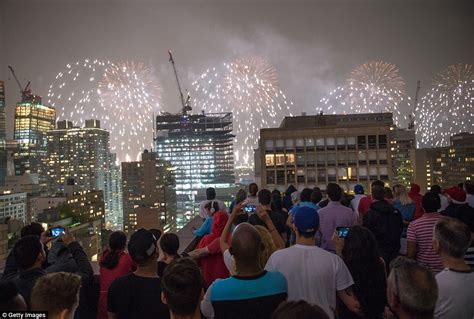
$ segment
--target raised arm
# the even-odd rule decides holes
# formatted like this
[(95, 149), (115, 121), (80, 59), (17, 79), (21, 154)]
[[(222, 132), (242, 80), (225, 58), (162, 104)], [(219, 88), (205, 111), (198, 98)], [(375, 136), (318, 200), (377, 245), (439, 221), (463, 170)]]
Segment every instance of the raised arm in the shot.
[(238, 215), (242, 214), (242, 208), (244, 204), (241, 202), (242, 203), (235, 204), (232, 211), (230, 216), (228, 219), (226, 224), (220, 237), (220, 248), (222, 253), (224, 253), (230, 246), (228, 242), (229, 235), (230, 233), (230, 229), (233, 224), (235, 221)]
[(270, 232), (275, 245), (277, 249), (281, 249), (285, 248), (285, 244), (282, 237), (276, 228), (267, 212), (262, 206), (258, 205), (257, 207), (257, 211), (256, 212), (261, 220), (265, 223), (266, 227), (269, 231)]

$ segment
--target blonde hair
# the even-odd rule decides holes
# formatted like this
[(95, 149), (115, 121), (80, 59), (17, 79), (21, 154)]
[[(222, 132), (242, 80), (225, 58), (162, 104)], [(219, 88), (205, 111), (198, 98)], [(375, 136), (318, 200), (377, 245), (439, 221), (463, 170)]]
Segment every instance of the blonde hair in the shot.
[(397, 185), (400, 186), (396, 188), (395, 193), (396, 191), (395, 195), (400, 201), (402, 205), (407, 205), (413, 203), (412, 199), (409, 197), (406, 188), (402, 185)]
[(260, 234), (264, 248), (260, 255), (260, 265), (263, 269), (272, 253), (276, 251), (276, 247), (270, 232), (265, 227), (260, 225), (256, 225), (255, 227), (259, 234)]

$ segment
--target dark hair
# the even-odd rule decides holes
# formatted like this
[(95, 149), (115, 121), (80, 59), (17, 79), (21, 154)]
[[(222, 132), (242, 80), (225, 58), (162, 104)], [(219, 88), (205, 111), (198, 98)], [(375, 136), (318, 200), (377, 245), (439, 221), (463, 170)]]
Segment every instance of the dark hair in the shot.
[(265, 205), (269, 205), (271, 202), (272, 197), (270, 191), (266, 189), (261, 189), (258, 193), (258, 200), (260, 204)]
[(36, 261), (37, 257), (41, 253), (43, 248), (38, 236), (34, 235), (27, 235), (19, 240), (15, 245), (13, 249), (13, 253), (16, 261), (21, 269), (27, 269), (32, 267)]
[(234, 204), (238, 204), (246, 200), (247, 196), (247, 192), (243, 189), (238, 189), (240, 190), (236, 193), (235, 198)]
[(474, 195), (474, 183), (473, 183), (466, 181), (464, 184), (465, 189), (468, 194)]
[(100, 266), (109, 269), (115, 268), (118, 264), (120, 259), (120, 253), (126, 248), (127, 238), (125, 233), (121, 231), (115, 231), (110, 234), (108, 242), (109, 249), (105, 250), (102, 256), (102, 260), (100, 262)]
[(354, 292), (361, 305), (361, 308), (366, 318), (374, 318), (379, 317), (383, 313), (386, 302), (386, 289), (387, 285), (385, 275), (385, 268), (380, 258), (375, 237), (369, 229), (361, 226), (352, 227), (344, 241), (344, 246), (342, 250), (342, 258), (350, 271), (355, 283), (354, 288)]
[(422, 198), (422, 206), (425, 211), (429, 213), (432, 212), (436, 212), (440, 209), (441, 205), (440, 197), (438, 194), (431, 192), (427, 192)]
[(26, 311), (25, 305), (19, 304), (17, 299), (15, 298), (20, 294), (16, 286), (13, 282), (9, 281), (5, 281), (1, 280), (0, 283), (0, 311)]
[(456, 218), (457, 218), (462, 222), (468, 226), (472, 234), (473, 232), (474, 234), (474, 208), (470, 206), (468, 205), (470, 204), (465, 204), (458, 206), (455, 211)]
[(311, 194), (311, 202), (315, 203), (313, 204), (318, 204), (322, 199), (322, 192), (320, 188), (318, 187), (314, 187)]
[(181, 258), (173, 261), (166, 267), (161, 282), (162, 290), (168, 306), (173, 314), (184, 316), (193, 314), (199, 306), (199, 303), (204, 284), (199, 268), (193, 260), (189, 258)]
[(205, 209), (209, 209), (214, 208), (214, 212), (220, 211), (219, 210), (219, 205), (217, 201), (211, 200), (210, 201), (206, 203), (204, 207)]
[(431, 192), (439, 195), (440, 193), (441, 195), (441, 187), (438, 185), (432, 185), (430, 189)]
[(34, 222), (29, 225), (24, 226), (21, 230), (20, 236), (23, 237), (30, 235), (35, 235), (39, 237), (40, 237), (44, 230), (43, 226), (39, 223)]
[(216, 192), (214, 188), (210, 187), (206, 189), (206, 196), (207, 200), (214, 200), (216, 197)]
[(303, 201), (307, 202), (311, 201), (311, 195), (313, 191), (313, 190), (309, 188), (305, 188), (301, 191), (300, 195), (300, 199), (303, 203)]
[(180, 245), (179, 238), (176, 234), (172, 233), (166, 233), (164, 234), (163, 234), (159, 242), (159, 245), (162, 251), (171, 256), (177, 256), (178, 254), (179, 247)]
[(380, 186), (373, 186), (371, 192), (373, 199), (378, 200), (384, 200), (385, 196), (385, 191), (384, 187)]
[(249, 190), (250, 195), (255, 196), (258, 192), (258, 185), (255, 183), (251, 183), (248, 188)]
[(307, 239), (310, 239), (315, 237), (317, 231), (303, 232), (298, 229), (298, 231), (299, 235)]
[(385, 193), (385, 197), (389, 199), (393, 199), (394, 197), (392, 191), (393, 190), (389, 187), (384, 187)]
[(272, 203), (272, 210), (277, 211), (281, 211), (282, 209), (282, 202), (281, 193), (277, 190), (276, 189), (271, 192), (272, 198), (271, 205)]
[(342, 190), (340, 186), (338, 184), (334, 183), (330, 183), (327, 185), (326, 192), (330, 200), (333, 201), (340, 201), (342, 197)]
[(464, 188), (464, 184), (465, 183), (462, 182), (458, 183), (457, 187), (458, 186), (460, 188)]
[(234, 225), (236, 226), (242, 223), (248, 222), (248, 219), (249, 215), (247, 214), (242, 214), (238, 215), (234, 221)]
[(380, 187), (384, 187), (385, 185), (386, 184), (382, 181), (380, 180), (376, 180), (371, 183), (371, 187), (380, 186)]
[(295, 318), (302, 319), (329, 319), (328, 315), (319, 306), (310, 304), (303, 300), (297, 301), (286, 301), (281, 303), (273, 313), (271, 319), (291, 319)]

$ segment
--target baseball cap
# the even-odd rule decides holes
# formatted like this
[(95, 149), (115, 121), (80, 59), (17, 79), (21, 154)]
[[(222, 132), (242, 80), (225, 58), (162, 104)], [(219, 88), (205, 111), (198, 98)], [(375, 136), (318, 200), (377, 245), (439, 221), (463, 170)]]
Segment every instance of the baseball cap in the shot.
[(358, 184), (354, 186), (354, 193), (357, 194), (364, 194), (364, 190), (362, 185)]
[(296, 210), (294, 214), (294, 224), (297, 229), (301, 232), (311, 232), (316, 231), (319, 225), (319, 217), (317, 212), (315, 209), (308, 206), (299, 206)]
[(444, 190), (444, 194), (447, 194), (455, 204), (461, 204), (465, 203), (466, 199), (466, 192), (461, 188), (456, 186), (448, 189)]
[(157, 239), (153, 233), (144, 229), (140, 229), (131, 235), (128, 245), (128, 250), (130, 255), (134, 261), (139, 261), (148, 259), (155, 252)]

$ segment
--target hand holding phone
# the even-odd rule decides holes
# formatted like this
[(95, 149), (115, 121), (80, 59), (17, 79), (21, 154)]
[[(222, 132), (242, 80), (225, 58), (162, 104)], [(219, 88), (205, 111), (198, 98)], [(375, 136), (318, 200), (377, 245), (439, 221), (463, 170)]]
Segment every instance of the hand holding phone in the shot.
[(347, 237), (349, 230), (350, 232), (350, 227), (338, 227), (336, 228), (338, 235), (339, 238), (343, 238)]
[(256, 205), (247, 205), (243, 207), (245, 213), (246, 212), (247, 214), (251, 214), (256, 212)]

